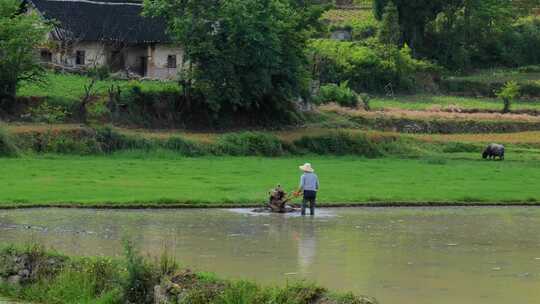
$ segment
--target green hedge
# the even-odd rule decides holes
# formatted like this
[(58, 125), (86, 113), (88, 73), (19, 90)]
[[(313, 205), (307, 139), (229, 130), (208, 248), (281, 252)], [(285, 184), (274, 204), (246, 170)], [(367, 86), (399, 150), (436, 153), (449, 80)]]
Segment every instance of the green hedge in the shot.
[(324, 135), (306, 136), (291, 142), (282, 140), (272, 134), (261, 132), (250, 132), (230, 133), (219, 136), (214, 143), (199, 143), (177, 136), (164, 139), (157, 138), (151, 139), (118, 133), (113, 128), (106, 128), (90, 129), (85, 128), (70, 130), (20, 133), (14, 139), (14, 144), (16, 149), (26, 153), (52, 153), (85, 155), (90, 154), (108, 154), (123, 151), (170, 151), (181, 156), (192, 157), (210, 155), (250, 156), (260, 156), (273, 157), (285, 155), (321, 154), (336, 155), (356, 155), (368, 157), (378, 157), (389, 153), (393, 154), (403, 153), (403, 149), (399, 148), (401, 144), (396, 137), (384, 137), (377, 139), (372, 139), (363, 134), (351, 134), (343, 132), (332, 132)]

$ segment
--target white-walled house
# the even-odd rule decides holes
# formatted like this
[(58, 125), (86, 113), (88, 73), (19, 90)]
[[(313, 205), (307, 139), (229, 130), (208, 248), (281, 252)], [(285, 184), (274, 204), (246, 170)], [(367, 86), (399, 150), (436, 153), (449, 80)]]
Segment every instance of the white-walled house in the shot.
[(86, 68), (106, 66), (113, 72), (123, 71), (154, 79), (174, 79), (181, 67), (183, 53), (182, 48), (174, 45), (166, 32), (165, 20), (141, 16), (142, 6), (140, 0), (26, 0), (26, 9), (35, 10), (44, 18), (55, 22), (55, 27), (49, 35), (49, 45), (40, 50), (41, 61), (68, 68)]

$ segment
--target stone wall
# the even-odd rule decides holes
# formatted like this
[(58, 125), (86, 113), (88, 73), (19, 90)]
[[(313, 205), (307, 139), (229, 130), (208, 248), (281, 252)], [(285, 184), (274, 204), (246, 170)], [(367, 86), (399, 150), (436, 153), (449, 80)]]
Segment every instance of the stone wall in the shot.
[(0, 283), (6, 283), (16, 286), (34, 282), (40, 277), (52, 275), (59, 271), (65, 263), (66, 258), (59, 256), (46, 255), (41, 251), (34, 251), (22, 252), (5, 250), (0, 256)]

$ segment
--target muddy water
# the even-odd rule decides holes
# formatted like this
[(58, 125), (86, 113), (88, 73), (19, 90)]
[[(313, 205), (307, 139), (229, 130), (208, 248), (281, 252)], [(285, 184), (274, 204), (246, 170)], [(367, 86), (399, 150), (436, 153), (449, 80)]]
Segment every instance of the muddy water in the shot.
[(0, 243), (25, 243), (38, 241), (66, 253), (78, 255), (119, 255), (122, 251), (121, 238), (130, 237), (146, 254), (157, 255), (164, 250), (174, 254), (181, 263), (199, 270), (213, 271), (230, 278), (249, 278), (265, 284), (276, 284), (304, 277), (333, 289), (374, 296), (384, 303), (417, 304), (538, 303), (540, 296), (540, 208), (517, 208), (422, 208), (372, 209), (354, 208), (321, 210), (316, 218), (278, 215), (255, 215), (243, 210), (168, 210), (122, 211), (45, 209), (0, 211)]

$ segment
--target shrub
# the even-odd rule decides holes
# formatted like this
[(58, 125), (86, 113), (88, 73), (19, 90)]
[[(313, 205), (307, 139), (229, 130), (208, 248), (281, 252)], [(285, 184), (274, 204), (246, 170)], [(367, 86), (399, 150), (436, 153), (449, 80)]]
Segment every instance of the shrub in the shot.
[(4, 128), (0, 125), (0, 156), (16, 156), (19, 154), (19, 150), (13, 141), (11, 137)]
[(109, 108), (107, 106), (107, 100), (102, 98), (94, 102), (87, 105), (87, 111), (88, 119), (93, 122), (98, 122), (107, 121), (111, 116), (111, 112)]
[(45, 101), (45, 102), (41, 103), (38, 107), (30, 109), (30, 116), (33, 122), (41, 122), (53, 124), (54, 123), (59, 123), (64, 122), (69, 113), (63, 106), (57, 105), (52, 105)]
[[(96, 303), (96, 298), (100, 298), (101, 296), (110, 297), (109, 291), (105, 289), (97, 290), (96, 283), (106, 278), (98, 278), (92, 274), (88, 273), (83, 270), (68, 268), (59, 274), (50, 284), (50, 286), (34, 289), (32, 298), (46, 302), (53, 302), (71, 304), (92, 303)], [(115, 295), (118, 301), (119, 296)]]
[[(163, 85), (154, 87), (148, 85), (144, 85), (140, 82), (136, 81), (130, 81), (126, 88), (120, 91), (119, 97), (119, 101), (127, 107), (120, 113), (124, 115), (119, 118), (130, 123), (151, 127), (162, 126), (170, 127), (179, 121), (182, 113), (178, 110), (178, 106), (181, 99), (181, 89), (178, 85), (164, 86)], [(196, 107), (203, 107), (201, 104)]]
[(106, 153), (110, 153), (121, 150), (137, 149), (142, 150), (149, 150), (154, 147), (156, 147), (156, 144), (149, 140), (141, 137), (129, 136), (120, 133), (116, 131), (109, 127), (96, 128), (96, 140), (99, 144), (102, 151)]
[(481, 150), (480, 149), (477, 145), (470, 143), (455, 142), (451, 142), (444, 145), (443, 152), (448, 153), (472, 152), (478, 152)]
[(371, 109), (370, 105), (371, 97), (370, 95), (365, 93), (362, 93), (358, 95), (358, 96), (362, 102), (362, 105), (365, 111), (370, 111)]
[(216, 152), (219, 154), (224, 154), (237, 156), (248, 155), (271, 156), (279, 156), (284, 154), (283, 146), (280, 140), (273, 135), (260, 132), (243, 132), (241, 133), (233, 133), (224, 135), (219, 137), (216, 144)]
[(180, 153), (181, 154), (187, 156), (198, 156), (206, 154), (205, 149), (200, 145), (192, 141), (187, 140), (179, 137), (171, 137), (164, 144), (166, 148)]
[(320, 67), (319, 76), (321, 83), (340, 83), (348, 80), (351, 88), (356, 91), (371, 92), (383, 92), (388, 85), (398, 90), (409, 91), (414, 89), (416, 73), (437, 72), (437, 68), (430, 63), (412, 58), (411, 51), (407, 46), (400, 50), (395, 46), (381, 44), (377, 39), (371, 38), (361, 42), (348, 42), (319, 39), (312, 41), (310, 46), (315, 58), (319, 58)]
[(220, 294), (216, 302), (220, 304), (241, 304), (262, 303), (259, 295), (260, 291), (257, 285), (246, 281), (240, 281), (231, 284)]
[(362, 134), (354, 135), (350, 135), (346, 133), (338, 132), (340, 133), (311, 137), (305, 136), (293, 143), (298, 147), (308, 153), (313, 153), (322, 155), (327, 154), (343, 155), (350, 154), (359, 155), (367, 157), (377, 157), (382, 155), (383, 153), (379, 147)]
[(159, 284), (158, 270), (135, 252), (132, 243), (126, 241), (124, 246), (127, 265), (127, 271), (128, 273), (127, 278), (124, 284), (124, 302), (131, 303), (136, 303), (149, 304), (153, 303), (153, 289), (155, 285)]
[(342, 106), (349, 107), (356, 107), (358, 102), (357, 94), (352, 90), (348, 86), (348, 82), (346, 81), (338, 85), (334, 84), (329, 84), (321, 86), (319, 94), (316, 99), (317, 102), (322, 104), (331, 102), (335, 102)]
[(282, 289), (277, 290), (272, 303), (289, 304), (296, 304), (315, 303), (319, 299), (326, 293), (326, 289), (317, 286), (312, 284), (294, 283), (296, 284), (289, 285)]
[(94, 136), (84, 136), (78, 138), (69, 134), (61, 133), (57, 134), (48, 136), (48, 140), (43, 152), (48, 152), (64, 154), (92, 154), (100, 152), (100, 147)]

